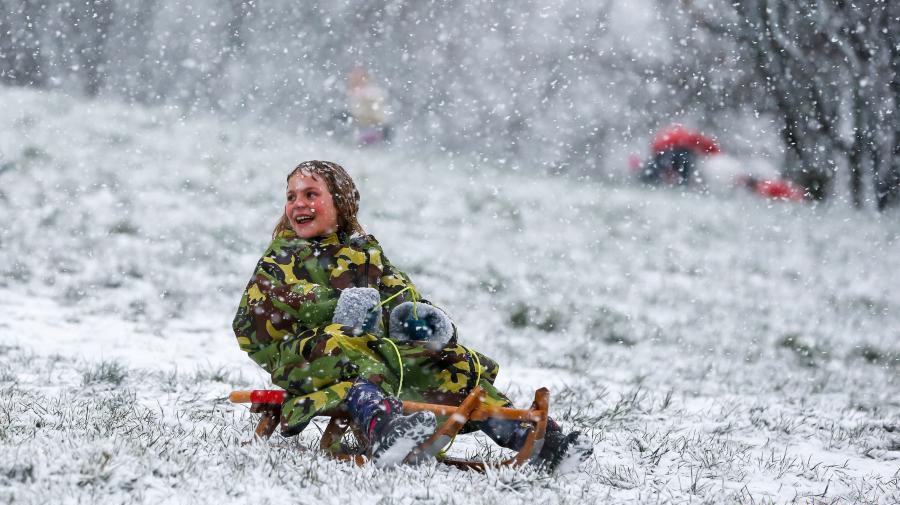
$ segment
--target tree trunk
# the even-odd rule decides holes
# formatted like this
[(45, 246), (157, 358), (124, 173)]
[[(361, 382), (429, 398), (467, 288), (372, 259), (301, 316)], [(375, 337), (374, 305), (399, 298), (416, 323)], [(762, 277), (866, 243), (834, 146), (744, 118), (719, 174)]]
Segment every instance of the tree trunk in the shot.
[(39, 24), (42, 14), (39, 2), (32, 0), (2, 0), (0, 6), (7, 13), (0, 17), (0, 83), (18, 86), (26, 86), (41, 87), (47, 82), (42, 70), (42, 58), (39, 38), (36, 28)]
[(854, 138), (848, 158), (849, 179), (851, 200), (854, 207), (860, 209), (864, 206), (863, 183), (863, 177), (866, 154), (871, 151), (871, 136), (869, 116), (865, 93), (860, 82), (864, 74), (864, 69), (868, 68), (869, 57), (860, 41), (855, 40), (856, 63), (851, 70), (852, 79), (853, 127)]
[[(809, 197), (815, 200), (825, 200), (830, 192), (833, 168), (822, 168), (823, 161), (818, 154), (823, 140), (821, 131), (812, 131), (806, 126), (809, 122), (805, 116), (803, 91), (808, 91), (792, 84), (786, 77), (790, 72), (790, 57), (776, 39), (775, 31), (781, 28), (775, 26), (771, 17), (768, 2), (759, 2), (751, 22), (755, 21), (764, 32), (757, 47), (757, 67), (762, 73), (763, 81), (768, 83), (778, 110), (784, 121), (782, 136), (788, 149), (794, 152), (800, 164), (799, 169), (789, 167), (792, 178), (804, 188)], [(814, 86), (813, 82), (804, 82), (808, 86)], [(752, 12), (742, 8), (746, 15)]]
[(876, 175), (876, 196), (878, 209), (883, 210), (889, 207), (900, 205), (900, 120), (897, 116), (900, 109), (900, 38), (897, 33), (900, 28), (900, 8), (895, 1), (889, 7), (890, 13), (886, 39), (890, 50), (890, 65), (891, 79), (889, 88), (891, 97), (893, 101), (893, 113), (889, 116), (893, 122), (893, 145), (891, 158), (887, 163), (883, 163), (885, 171)]
[(853, 206), (859, 209), (863, 207), (863, 167), (866, 149), (866, 140), (865, 129), (867, 126), (863, 118), (864, 115), (860, 106), (863, 99), (858, 85), (854, 87), (853, 97), (854, 107), (854, 141), (848, 159), (850, 182), (850, 193)]

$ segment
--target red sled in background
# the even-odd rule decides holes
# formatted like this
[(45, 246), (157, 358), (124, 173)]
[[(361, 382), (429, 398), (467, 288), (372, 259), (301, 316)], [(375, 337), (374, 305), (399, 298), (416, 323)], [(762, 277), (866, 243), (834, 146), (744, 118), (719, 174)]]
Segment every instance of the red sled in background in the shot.
[(758, 178), (751, 176), (740, 176), (737, 181), (738, 187), (743, 187), (756, 194), (765, 198), (799, 202), (805, 201), (807, 198), (805, 190), (800, 186), (786, 179), (772, 179)]

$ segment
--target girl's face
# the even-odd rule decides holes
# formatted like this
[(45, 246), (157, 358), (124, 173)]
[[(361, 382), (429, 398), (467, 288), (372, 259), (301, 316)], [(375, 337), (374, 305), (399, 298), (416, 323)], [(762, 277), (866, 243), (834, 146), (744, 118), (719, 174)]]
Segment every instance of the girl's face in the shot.
[(288, 180), (285, 209), (285, 214), (294, 232), (301, 238), (314, 238), (322, 236), (338, 231), (337, 215), (332, 196), (325, 181), (311, 174), (297, 173)]

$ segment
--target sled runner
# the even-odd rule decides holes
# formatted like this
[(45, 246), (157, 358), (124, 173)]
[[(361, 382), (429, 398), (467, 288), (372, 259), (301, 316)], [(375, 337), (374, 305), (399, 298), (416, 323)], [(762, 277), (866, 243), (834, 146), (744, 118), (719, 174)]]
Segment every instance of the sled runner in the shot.
[[(520, 409), (497, 407), (482, 404), (483, 390), (476, 386), (459, 406), (403, 401), (403, 411), (407, 414), (419, 411), (430, 411), (440, 418), (446, 418), (431, 437), (410, 452), (405, 458), (404, 463), (412, 463), (432, 456), (446, 464), (467, 470), (484, 471), (487, 466), (517, 466), (525, 463), (540, 452), (543, 443), (548, 419), (549, 391), (545, 388), (536, 390), (533, 405), (528, 409)], [(443, 456), (442, 451), (469, 421), (483, 421), (491, 418), (505, 419), (530, 423), (533, 427), (520, 451), (509, 459), (496, 463)], [(281, 390), (253, 390), (249, 391), (234, 391), (228, 396), (232, 403), (251, 403), (250, 412), (263, 414), (254, 432), (261, 438), (268, 438), (276, 429), (280, 421), (282, 404), (286, 393)], [(347, 450), (340, 442), (351, 427), (351, 422), (343, 411), (327, 411), (323, 415), (331, 418), (319, 443), (320, 449), (331, 457), (361, 465), (368, 461), (365, 455)]]

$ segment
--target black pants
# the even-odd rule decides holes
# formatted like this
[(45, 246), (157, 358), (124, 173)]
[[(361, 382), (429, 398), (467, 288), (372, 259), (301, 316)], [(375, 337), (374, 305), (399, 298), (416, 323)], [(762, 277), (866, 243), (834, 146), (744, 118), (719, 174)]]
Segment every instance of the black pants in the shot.
[(674, 185), (685, 185), (689, 184), (693, 175), (696, 155), (692, 150), (685, 148), (672, 148), (657, 153), (647, 165), (642, 173), (641, 179), (645, 182), (655, 184), (664, 183)]

